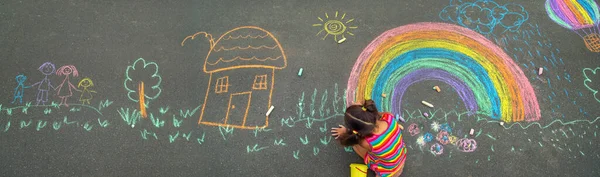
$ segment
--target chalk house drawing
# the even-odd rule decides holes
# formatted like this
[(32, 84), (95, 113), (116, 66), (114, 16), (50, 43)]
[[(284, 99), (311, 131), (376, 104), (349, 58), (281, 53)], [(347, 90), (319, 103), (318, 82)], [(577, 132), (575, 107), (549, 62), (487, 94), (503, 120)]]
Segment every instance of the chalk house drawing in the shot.
[[(210, 33), (200, 32), (186, 37), (182, 42), (182, 46), (201, 35), (210, 41), (210, 49), (205, 59), (203, 71), (210, 76), (200, 117), (198, 123), (213, 126), (229, 126), (235, 128), (248, 129), (263, 128), (268, 126), (268, 118), (265, 114), (271, 105), (271, 99), (274, 88), (275, 78), (275, 71), (285, 68), (287, 64), (287, 58), (277, 38), (267, 30), (254, 26), (241, 26), (226, 32), (215, 41)], [(206, 110), (210, 110), (211, 114), (206, 114)]]
[(559, 0), (547, 0), (545, 6), (549, 17), (558, 24), (577, 33), (584, 41), (588, 49), (593, 52), (600, 52), (600, 12), (598, 4), (593, 0), (581, 0), (577, 1)]

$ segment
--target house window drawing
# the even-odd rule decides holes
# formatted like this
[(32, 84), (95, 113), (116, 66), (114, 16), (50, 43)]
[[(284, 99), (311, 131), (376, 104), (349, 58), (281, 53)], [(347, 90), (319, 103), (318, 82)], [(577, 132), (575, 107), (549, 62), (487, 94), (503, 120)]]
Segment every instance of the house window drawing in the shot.
[(228, 76), (218, 78), (215, 84), (215, 93), (224, 93), (228, 92), (228, 88), (229, 84)]
[(251, 87), (255, 90), (263, 90), (267, 89), (267, 76), (266, 74), (264, 75), (256, 75), (254, 80), (253, 87)]
[(203, 71), (209, 76), (209, 80), (198, 124), (213, 126), (229, 126), (234, 128), (247, 129), (263, 128), (269, 126), (269, 118), (265, 114), (271, 106), (275, 82), (275, 71), (287, 67), (287, 58), (277, 38), (270, 32), (255, 26), (242, 26), (223, 33), (218, 39), (214, 40), (211, 34), (204, 32), (200, 32), (186, 37), (181, 43), (182, 47), (187, 43), (204, 43), (207, 39), (210, 45), (210, 49), (204, 60)]

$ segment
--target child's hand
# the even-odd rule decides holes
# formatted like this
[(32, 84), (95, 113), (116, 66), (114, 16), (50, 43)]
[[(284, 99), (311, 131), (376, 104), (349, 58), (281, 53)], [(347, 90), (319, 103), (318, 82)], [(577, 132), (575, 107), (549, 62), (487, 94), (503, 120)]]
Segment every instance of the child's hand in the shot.
[(347, 128), (342, 125), (338, 125), (340, 126), (337, 128), (332, 128), (331, 132), (333, 137), (335, 137), (336, 140), (339, 136), (346, 134), (345, 133), (347, 132)]

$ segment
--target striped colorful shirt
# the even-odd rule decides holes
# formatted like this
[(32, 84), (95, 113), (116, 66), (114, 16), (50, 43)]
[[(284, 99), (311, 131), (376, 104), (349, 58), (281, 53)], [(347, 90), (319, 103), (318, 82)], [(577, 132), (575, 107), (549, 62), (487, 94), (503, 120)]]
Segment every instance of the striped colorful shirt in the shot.
[(372, 170), (382, 177), (386, 177), (394, 174), (402, 170), (406, 157), (406, 149), (403, 140), (402, 131), (393, 115), (388, 113), (384, 113), (381, 119), (382, 120), (388, 123), (388, 127), (382, 134), (374, 134), (364, 139), (371, 145), (372, 149), (365, 157), (365, 163)]

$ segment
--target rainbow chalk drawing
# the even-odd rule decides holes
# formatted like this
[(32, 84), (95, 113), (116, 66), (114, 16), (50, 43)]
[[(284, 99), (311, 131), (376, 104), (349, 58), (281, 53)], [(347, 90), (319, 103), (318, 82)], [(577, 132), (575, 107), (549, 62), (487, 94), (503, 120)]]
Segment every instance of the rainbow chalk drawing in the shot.
[[(536, 95), (531, 85), (521, 69), (502, 49), (475, 31), (452, 24), (423, 22), (402, 26), (386, 31), (374, 40), (362, 51), (353, 68), (348, 82), (347, 103), (350, 104), (354, 101), (365, 99), (373, 99), (381, 110), (399, 114), (402, 110), (402, 97), (409, 86), (415, 83), (426, 80), (434, 80), (441, 81), (454, 88), (463, 102), (470, 115), (483, 114), (506, 122), (519, 121), (536, 121), (540, 119), (540, 111)], [(381, 93), (393, 93), (385, 99), (374, 95), (381, 95)]]
[(548, 15), (553, 21), (562, 26), (575, 32), (583, 38), (587, 48), (593, 52), (600, 52), (600, 30), (599, 26), (600, 22), (600, 12), (598, 4), (593, 0), (547, 0), (545, 5)]

